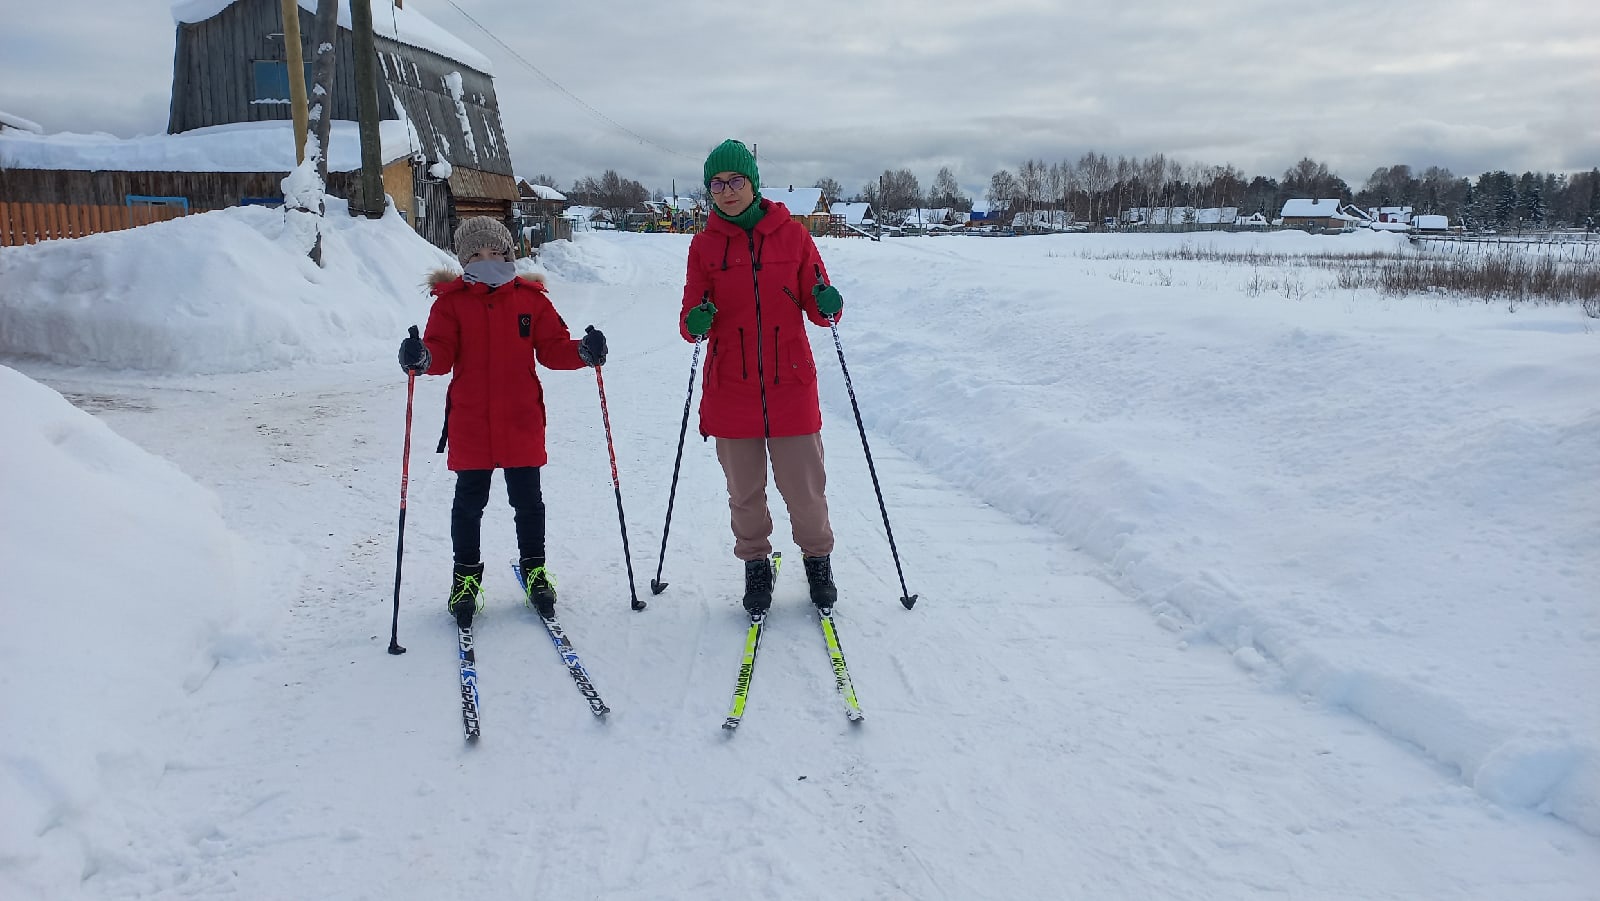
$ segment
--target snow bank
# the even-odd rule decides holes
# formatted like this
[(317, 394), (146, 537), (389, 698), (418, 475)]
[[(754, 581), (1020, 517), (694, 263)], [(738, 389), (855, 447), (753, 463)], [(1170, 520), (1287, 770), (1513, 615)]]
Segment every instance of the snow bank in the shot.
[[(39, 357), (56, 362), (177, 374), (233, 372), (279, 368), (301, 362), (336, 362), (371, 359), (395, 347), (409, 325), (426, 317), (427, 301), (418, 273), (455, 260), (422, 240), (391, 208), (382, 220), (351, 219), (344, 202), (330, 197), (324, 224), (324, 269), (305, 256), (300, 235), (286, 229), (284, 212), (264, 207), (243, 207), (199, 214), (125, 231), (6, 249), (0, 253), (0, 353)], [(394, 260), (405, 260), (416, 267), (396, 269)]]
[(237, 565), (240, 548), (219, 514), (217, 499), (168, 463), (137, 448), (59, 395), (7, 367), (0, 367), (0, 417), (7, 438), (0, 475), (0, 572), (6, 574), (0, 600), (6, 626), (0, 633), (0, 733), (6, 737), (0, 764), (0, 844), (10, 855), (0, 873), (18, 883), (6, 896), (54, 897), (122, 855), (127, 833), (107, 798), (156, 782), (181, 749), (180, 711), (220, 658), (241, 652), (244, 644), (227, 630), (235, 623), (248, 581)]
[[(1160, 259), (1094, 259), (1099, 252), (1146, 253), (1197, 244), (1224, 252), (1359, 253), (1404, 245), (1393, 235), (1074, 236), (1004, 241), (917, 239), (871, 247), (840, 239), (822, 249), (848, 304), (841, 333), (868, 430), (1018, 519), (1046, 525), (1103, 562), (1112, 581), (1145, 600), (1182, 641), (1215, 641), (1251, 674), (1356, 714), (1461, 773), (1461, 780), (1494, 800), (1549, 812), (1600, 835), (1600, 710), (1584, 698), (1600, 680), (1595, 615), (1600, 447), (1600, 348), (1573, 307), (1520, 309), (1338, 292), (1326, 272)], [(1303, 300), (1239, 293), (1253, 272), (1304, 280)], [(849, 400), (838, 380), (827, 380), (829, 416), (849, 416)], [(822, 366), (835, 356), (825, 333), (812, 341)]]

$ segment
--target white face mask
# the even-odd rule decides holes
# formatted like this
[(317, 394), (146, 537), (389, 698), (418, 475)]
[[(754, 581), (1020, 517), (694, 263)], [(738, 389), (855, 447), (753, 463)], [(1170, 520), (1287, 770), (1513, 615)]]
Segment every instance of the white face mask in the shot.
[(479, 283), (494, 287), (498, 287), (511, 281), (516, 275), (516, 268), (514, 263), (502, 260), (486, 260), (470, 263), (464, 267), (464, 280), (469, 283)]

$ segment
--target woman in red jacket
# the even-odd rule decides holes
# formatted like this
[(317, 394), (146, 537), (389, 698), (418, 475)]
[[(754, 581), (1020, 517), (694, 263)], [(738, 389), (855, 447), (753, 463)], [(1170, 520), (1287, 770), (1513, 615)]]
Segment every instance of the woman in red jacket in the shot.
[(710, 152), (702, 171), (714, 208), (705, 229), (691, 240), (680, 321), (684, 339), (709, 341), (700, 412), (700, 434), (714, 439), (727, 482), (735, 556), (745, 562), (744, 608), (753, 615), (764, 614), (772, 602), (771, 535), (773, 525), (765, 496), (769, 458), (774, 479), (789, 512), (795, 542), (801, 548), (812, 603), (830, 610), (837, 600), (830, 562), (834, 541), (828, 511), (816, 369), (805, 330), (806, 321), (825, 327), (838, 320), (843, 300), (831, 284), (811, 236), (782, 204), (760, 198), (757, 162), (744, 144), (730, 139)]
[(545, 561), (545, 515), (539, 470), (547, 461), (545, 442), (546, 413), (535, 361), (549, 369), (568, 370), (604, 364), (607, 350), (603, 333), (591, 329), (582, 340), (574, 340), (549, 299), (541, 276), (516, 275), (511, 234), (502, 223), (485, 216), (461, 221), (453, 239), (464, 273), (442, 270), (429, 276), (434, 300), (422, 339), (405, 338), (398, 354), (402, 369), (410, 374), (451, 375), (440, 450), (448, 443), (447, 467), (458, 474), (451, 521), (454, 567), (447, 607), (464, 628), (482, 608), (481, 516), (487, 504), (493, 470), (503, 469), (509, 502), (515, 512), (515, 525), (527, 600), (544, 618), (554, 617), (555, 585)]

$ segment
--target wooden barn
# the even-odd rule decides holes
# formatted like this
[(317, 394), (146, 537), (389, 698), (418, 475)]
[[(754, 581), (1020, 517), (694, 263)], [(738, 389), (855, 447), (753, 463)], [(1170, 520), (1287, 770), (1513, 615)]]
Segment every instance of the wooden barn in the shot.
[[(380, 119), (406, 122), (411, 153), (398, 165), (385, 158), (384, 188), (420, 233), (432, 243), (447, 248), (457, 219), (484, 214), (509, 221), (518, 192), (487, 58), (397, 0), (372, 2)], [(217, 125), (292, 118), (281, 0), (236, 0), (211, 13), (222, 0), (207, 4), (174, 4), (178, 20), (168, 132), (174, 134)], [(331, 116), (334, 121), (358, 119), (349, 0), (338, 0), (338, 31)], [(308, 84), (317, 39), (314, 12), (317, 0), (298, 0), (299, 28)], [(183, 21), (186, 8), (211, 15), (196, 21)], [(330, 176), (330, 191), (337, 193), (341, 181)]]

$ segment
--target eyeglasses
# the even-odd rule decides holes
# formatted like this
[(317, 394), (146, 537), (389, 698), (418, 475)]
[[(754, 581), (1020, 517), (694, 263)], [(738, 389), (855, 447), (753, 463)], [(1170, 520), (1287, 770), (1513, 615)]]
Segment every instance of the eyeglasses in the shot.
[(749, 183), (748, 179), (742, 176), (736, 176), (725, 181), (720, 179), (713, 179), (709, 184), (710, 191), (714, 194), (721, 194), (726, 190), (730, 190), (736, 192), (740, 191)]

